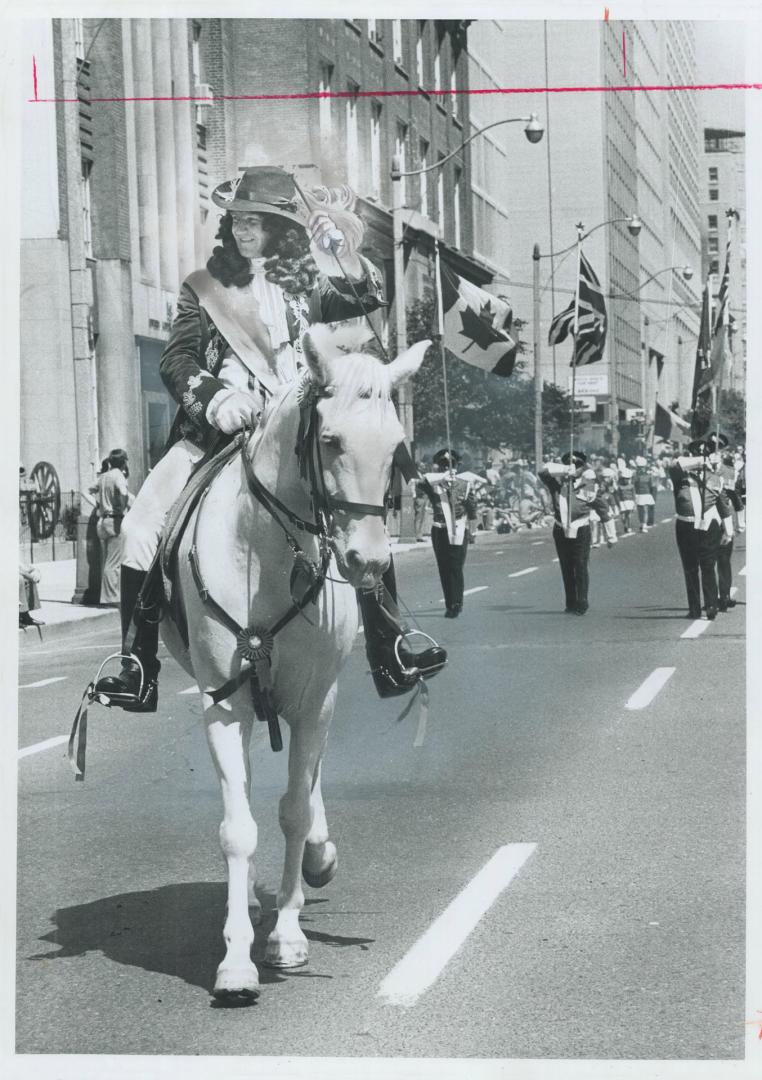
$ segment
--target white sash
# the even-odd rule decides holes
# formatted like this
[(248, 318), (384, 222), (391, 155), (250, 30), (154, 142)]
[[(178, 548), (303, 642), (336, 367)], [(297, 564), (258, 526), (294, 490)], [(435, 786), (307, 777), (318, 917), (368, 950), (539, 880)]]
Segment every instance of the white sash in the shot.
[(281, 383), (292, 377), (288, 372), (285, 379), (278, 369), (277, 360), (272, 348), (269, 332), (259, 313), (259, 304), (250, 290), (233, 286), (226, 288), (205, 269), (193, 272), (186, 280), (197, 295), (201, 304), (232, 350), (250, 372), (254, 374), (268, 392), (273, 393)]

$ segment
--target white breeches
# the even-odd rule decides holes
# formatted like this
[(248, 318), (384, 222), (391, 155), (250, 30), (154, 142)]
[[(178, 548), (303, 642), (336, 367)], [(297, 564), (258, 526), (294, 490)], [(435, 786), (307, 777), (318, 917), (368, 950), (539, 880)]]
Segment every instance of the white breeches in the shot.
[(151, 471), (140, 489), (128, 514), (124, 517), (121, 534), (122, 548), (122, 565), (147, 572), (157, 550), (162, 530), (171, 507), (180, 495), (190, 476), (193, 467), (204, 455), (204, 451), (187, 440), (182, 440), (172, 446)]

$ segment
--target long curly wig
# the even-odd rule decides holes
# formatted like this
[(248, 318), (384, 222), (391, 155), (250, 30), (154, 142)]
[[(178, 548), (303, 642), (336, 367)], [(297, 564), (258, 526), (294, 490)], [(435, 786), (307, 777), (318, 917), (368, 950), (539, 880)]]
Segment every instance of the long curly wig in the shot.
[[(307, 232), (286, 218), (273, 214), (262, 214), (264, 226), (268, 238), (261, 254), (266, 258), (265, 273), (266, 279), (281, 287), (286, 292), (299, 295), (311, 293), (318, 275), (318, 269), (311, 255)], [(216, 246), (207, 264), (208, 272), (226, 287), (234, 286), (245, 287), (252, 279), (249, 261), (241, 255), (232, 233), (232, 213), (228, 211), (221, 217), (216, 238), (222, 241), (221, 246)]]

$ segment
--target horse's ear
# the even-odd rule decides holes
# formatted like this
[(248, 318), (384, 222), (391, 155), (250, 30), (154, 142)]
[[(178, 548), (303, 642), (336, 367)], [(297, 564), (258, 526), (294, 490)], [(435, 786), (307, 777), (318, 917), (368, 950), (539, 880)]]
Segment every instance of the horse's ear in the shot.
[(394, 360), (387, 368), (392, 386), (396, 387), (417, 373), (423, 361), (425, 353), (432, 343), (428, 338), (414, 344)]
[(303, 355), (313, 379), (317, 385), (324, 385), (326, 380), (323, 361), (310, 330), (303, 335), (302, 344)]

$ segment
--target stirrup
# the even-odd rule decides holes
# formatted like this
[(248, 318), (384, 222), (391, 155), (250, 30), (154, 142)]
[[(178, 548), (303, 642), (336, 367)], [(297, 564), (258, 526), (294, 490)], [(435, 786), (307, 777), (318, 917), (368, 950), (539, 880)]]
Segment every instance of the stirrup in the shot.
[(441, 648), (436, 640), (421, 630), (413, 629), (404, 632), (397, 637), (394, 644), (394, 652), (402, 674), (407, 677), (418, 676), (426, 677), (437, 673), (445, 664), (446, 660), (440, 665), (427, 669), (422, 670), (417, 667), (407, 668), (403, 662), (400, 655), (400, 647), (408, 637), (421, 636), (427, 640), (432, 648)]
[[(147, 686), (143, 665), (137, 655), (118, 652), (109, 655), (102, 663), (93, 682), (93, 689), (89, 699), (107, 707), (115, 706), (119, 707), (141, 705)], [(140, 675), (140, 680), (137, 694), (130, 692), (118, 692), (110, 691), (106, 692), (98, 689), (101, 679), (101, 674), (105, 666), (113, 659), (125, 660), (137, 667)]]

